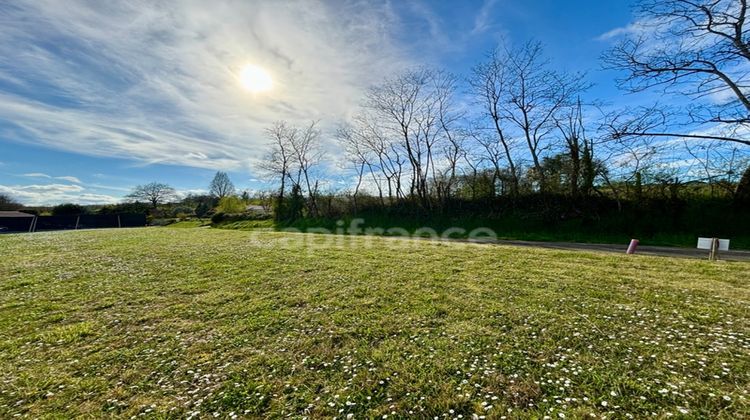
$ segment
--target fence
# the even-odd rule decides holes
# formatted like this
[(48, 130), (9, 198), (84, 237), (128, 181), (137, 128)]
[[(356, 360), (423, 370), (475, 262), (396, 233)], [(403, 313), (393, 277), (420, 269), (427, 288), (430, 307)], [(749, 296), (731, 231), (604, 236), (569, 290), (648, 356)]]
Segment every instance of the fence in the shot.
[(34, 232), (39, 231), (62, 230), (131, 227), (142, 227), (146, 225), (146, 216), (143, 214), (106, 214), (108, 215), (52, 216), (40, 216), (24, 218), (12, 217), (0, 217), (0, 231), (9, 232)]

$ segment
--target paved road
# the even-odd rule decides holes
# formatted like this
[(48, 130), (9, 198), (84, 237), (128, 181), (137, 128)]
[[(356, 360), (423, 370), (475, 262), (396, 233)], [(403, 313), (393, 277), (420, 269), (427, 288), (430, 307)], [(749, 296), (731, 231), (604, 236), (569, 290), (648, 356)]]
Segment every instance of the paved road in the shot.
[[(625, 254), (628, 245), (575, 243), (563, 242), (543, 242), (511, 240), (500, 240), (490, 242), (494, 244), (556, 249), (589, 251), (608, 252), (620, 253)], [(642, 255), (650, 255), (701, 259), (708, 259), (708, 251), (688, 248), (652, 246), (639, 246), (635, 254)], [(720, 260), (739, 261), (750, 261), (750, 251), (730, 251), (721, 252), (719, 256)]]
[[(448, 239), (393, 237), (384, 236), (383, 238), (394, 240), (424, 240), (429, 241), (434, 240), (452, 242), (466, 242), (489, 245), (530, 247), (578, 251), (603, 252), (617, 253), (625, 255), (628, 244), (600, 244), (565, 242), (553, 242), (509, 240), (480, 239), (476, 240), (466, 239)], [(669, 257), (699, 259), (708, 259), (709, 251), (690, 248), (655, 246), (638, 246), (636, 255), (662, 256)], [(750, 251), (733, 250), (720, 252), (719, 259), (726, 261), (743, 261), (750, 262)]]

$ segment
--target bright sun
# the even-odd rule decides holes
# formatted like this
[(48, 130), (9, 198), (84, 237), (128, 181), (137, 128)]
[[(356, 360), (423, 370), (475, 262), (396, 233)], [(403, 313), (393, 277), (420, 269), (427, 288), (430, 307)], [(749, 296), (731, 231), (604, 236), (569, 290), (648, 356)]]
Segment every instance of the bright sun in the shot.
[(247, 65), (241, 69), (239, 77), (241, 83), (244, 89), (251, 92), (256, 93), (267, 91), (273, 88), (273, 82), (269, 73), (262, 68), (252, 65)]

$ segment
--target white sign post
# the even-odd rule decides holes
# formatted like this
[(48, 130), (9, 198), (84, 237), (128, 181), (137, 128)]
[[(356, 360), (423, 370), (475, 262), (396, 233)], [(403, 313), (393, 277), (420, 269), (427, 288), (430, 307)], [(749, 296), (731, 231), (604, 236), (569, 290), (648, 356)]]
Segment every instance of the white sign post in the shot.
[(709, 250), (709, 260), (713, 261), (718, 260), (718, 251), (728, 251), (729, 247), (730, 239), (708, 238), (698, 237), (697, 249), (702, 249)]

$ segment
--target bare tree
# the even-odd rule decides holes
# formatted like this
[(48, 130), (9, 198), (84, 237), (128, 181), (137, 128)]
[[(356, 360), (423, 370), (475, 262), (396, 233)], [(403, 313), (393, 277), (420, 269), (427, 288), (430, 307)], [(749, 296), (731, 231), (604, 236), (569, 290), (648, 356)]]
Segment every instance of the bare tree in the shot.
[(165, 203), (176, 198), (176, 191), (170, 186), (163, 183), (153, 182), (148, 184), (136, 186), (132, 192), (126, 196), (126, 198), (138, 202), (146, 202), (150, 203), (153, 209), (157, 209), (158, 205)]
[[(437, 72), (432, 79), (433, 86), (436, 98), (437, 115), (440, 134), (443, 138), (442, 156), (444, 157), (446, 164), (442, 172), (434, 176), (436, 179), (438, 199), (442, 202), (450, 198), (453, 185), (457, 177), (458, 164), (465, 152), (464, 145), (466, 136), (465, 131), (458, 126), (466, 113), (457, 111), (454, 103), (457, 79), (453, 74), (442, 72)], [(437, 164), (432, 166), (437, 169)]]
[[(369, 173), (374, 176), (374, 170), (371, 162), (372, 160), (370, 156), (371, 152), (367, 147), (366, 143), (362, 141), (362, 137), (355, 131), (355, 127), (350, 124), (343, 124), (336, 130), (336, 137), (345, 152), (346, 156), (347, 162), (356, 173), (357, 178), (352, 197), (355, 214), (357, 212), (358, 206), (357, 200), (359, 192), (364, 180), (365, 170), (369, 170)], [(379, 182), (375, 179), (375, 184), (378, 190), (381, 201), (383, 200), (382, 189)]]
[(489, 137), (475, 133), (475, 138), (487, 153), (487, 158), (492, 164), (495, 171), (495, 179), (499, 177), (501, 169), (499, 158), (502, 152), (511, 174), (511, 195), (517, 196), (519, 188), (518, 171), (512, 153), (513, 141), (507, 131), (505, 114), (502, 110), (505, 104), (509, 87), (509, 78), (505, 58), (495, 49), (489, 56), (487, 61), (474, 67), (469, 82), (472, 87), (476, 102), (481, 105), (483, 114), (490, 118), (496, 137)]
[(584, 123), (583, 108), (580, 97), (574, 106), (569, 107), (556, 117), (556, 124), (564, 141), (565, 150), (570, 162), (570, 175), (569, 183), (571, 196), (576, 197), (581, 193), (587, 197), (592, 190), (596, 174), (594, 155), (594, 141), (587, 137)]
[(284, 121), (278, 121), (273, 123), (270, 127), (266, 129), (266, 134), (271, 143), (271, 150), (266, 156), (261, 165), (261, 169), (272, 178), (278, 181), (280, 185), (276, 196), (277, 206), (277, 211), (281, 211), (286, 190), (286, 183), (287, 179), (293, 179), (290, 172), (293, 164), (293, 152), (290, 142), (297, 134), (295, 129), (291, 127)]
[[(472, 200), (476, 199), (478, 194), (477, 187), (478, 180), (480, 176), (480, 169), (481, 163), (484, 158), (483, 154), (478, 152), (473, 148), (467, 147), (462, 156), (466, 165), (463, 169), (463, 177), (462, 177), (468, 186), (470, 191), (470, 197)], [(493, 177), (492, 181), (493, 187), (497, 178)], [(494, 187), (493, 192), (494, 194)]]
[(210, 184), (209, 188), (210, 194), (219, 199), (220, 200), (235, 193), (235, 188), (229, 177), (227, 173), (220, 171), (218, 171), (215, 175)]
[(639, 137), (634, 139), (611, 139), (601, 145), (604, 150), (603, 160), (608, 163), (608, 168), (597, 172), (610, 190), (620, 207), (623, 199), (630, 195), (640, 198), (642, 194), (643, 175), (657, 165), (663, 144), (657, 144), (653, 137)]
[(684, 141), (685, 149), (693, 159), (693, 164), (686, 169), (686, 173), (697, 172), (693, 177), (701, 181), (708, 183), (711, 196), (715, 196), (717, 187), (731, 196), (735, 195), (737, 185), (742, 175), (742, 171), (750, 165), (750, 156), (742, 153), (740, 145), (717, 141), (708, 141), (697, 144)]
[(321, 133), (317, 126), (318, 122), (314, 121), (304, 128), (296, 130), (297, 135), (290, 137), (289, 141), (297, 172), (298, 172), (295, 184), (299, 186), (302, 180), (308, 195), (308, 211), (311, 216), (316, 217), (318, 213), (316, 197), (318, 192), (319, 182), (313, 178), (313, 168), (320, 163), (321, 155), (319, 144)]
[(372, 169), (378, 169), (382, 174), (388, 189), (388, 198), (389, 202), (406, 197), (402, 185), (402, 178), (405, 162), (404, 152), (400, 146), (400, 142), (388, 137), (378, 122), (376, 117), (367, 113), (363, 113), (354, 118), (358, 128), (356, 133), (365, 146), (375, 155), (375, 162), (371, 165), (371, 173), (374, 181), (378, 187), (382, 204), (382, 191), (379, 178)]
[[(489, 164), (492, 169), (492, 182), (495, 186), (501, 179), (504, 172), (503, 162), (505, 157), (510, 156), (510, 149), (506, 148), (504, 142), (498, 140), (493, 136), (488, 134), (484, 131), (472, 130), (471, 135), (475, 142), (479, 145), (482, 152), (477, 154), (477, 159), (472, 160), (467, 157), (467, 162), (473, 170), (473, 176), (477, 175), (480, 164)], [(508, 166), (510, 174), (510, 187), (509, 189), (511, 196), (516, 196), (519, 191), (519, 179), (516, 167), (512, 164)]]
[[(420, 168), (412, 146), (413, 140), (413, 128), (419, 94), (424, 82), (418, 73), (410, 73), (386, 80), (380, 85), (374, 86), (367, 92), (367, 107), (374, 112), (378, 118), (386, 123), (382, 125), (394, 134), (403, 139), (403, 145), (408, 155), (412, 170), (410, 191), (413, 195), (419, 174)], [(382, 152), (386, 152), (384, 146)]]
[(313, 178), (313, 169), (319, 162), (321, 157), (319, 146), (320, 131), (317, 127), (317, 122), (313, 122), (301, 129), (290, 125), (284, 121), (277, 121), (265, 131), (271, 142), (271, 149), (261, 165), (261, 169), (280, 183), (277, 199), (279, 214), (283, 213), (282, 209), (284, 200), (287, 182), (291, 183), (291, 191), (298, 192), (307, 191), (308, 198), (306, 203), (309, 213), (313, 217), (317, 215), (317, 204), (316, 197), (318, 190), (319, 182)]
[(517, 49), (504, 49), (505, 63), (509, 68), (509, 78), (507, 102), (500, 106), (507, 120), (519, 130), (527, 145), (539, 183), (539, 188), (543, 193), (547, 189), (545, 173), (541, 158), (542, 152), (548, 147), (547, 140), (556, 127), (556, 117), (568, 107), (573, 106), (576, 97), (588, 87), (581, 74), (569, 74), (550, 70), (548, 61), (544, 58), (541, 44), (537, 42), (530, 42)]
[(6, 194), (0, 194), (0, 211), (4, 211), (17, 210), (23, 207), (23, 205), (19, 203), (10, 196)]
[[(749, 145), (748, 135), (750, 128), (750, 99), (748, 95), (750, 84), (750, 74), (745, 70), (750, 62), (750, 37), (747, 24), (747, 0), (641, 0), (637, 7), (641, 29), (636, 35), (626, 38), (603, 56), (605, 67), (626, 72), (627, 76), (619, 81), (621, 87), (634, 92), (660, 87), (664, 92), (685, 95), (692, 99), (691, 104), (680, 109), (679, 118), (664, 119), (663, 124), (642, 126), (637, 122), (642, 119), (655, 120), (649, 113), (657, 113), (656, 120), (663, 116), (654, 108), (641, 109), (643, 117), (635, 117), (622, 126), (612, 125), (614, 137), (650, 136), (655, 137), (674, 137), (731, 142)], [(687, 125), (683, 130), (678, 125)], [(705, 100), (711, 96), (715, 100)]]
[[(425, 207), (430, 205), (430, 187), (429, 178), (436, 174), (435, 155), (439, 149), (439, 144), (442, 139), (440, 119), (441, 108), (439, 87), (447, 91), (445, 83), (437, 80), (445, 80), (446, 74), (425, 68), (408, 71), (395, 77), (385, 79), (382, 83), (369, 89), (367, 94), (366, 105), (374, 118), (387, 133), (385, 137), (398, 141), (384, 141), (379, 144), (380, 154), (390, 156), (393, 152), (397, 158), (389, 163), (398, 165), (398, 173), (401, 169), (400, 152), (396, 149), (401, 149), (410, 170), (409, 195), (420, 200)], [(394, 181), (400, 185), (400, 177)], [(447, 106), (447, 101), (443, 101), (443, 106)]]

